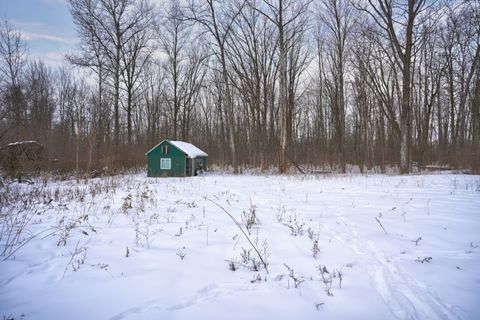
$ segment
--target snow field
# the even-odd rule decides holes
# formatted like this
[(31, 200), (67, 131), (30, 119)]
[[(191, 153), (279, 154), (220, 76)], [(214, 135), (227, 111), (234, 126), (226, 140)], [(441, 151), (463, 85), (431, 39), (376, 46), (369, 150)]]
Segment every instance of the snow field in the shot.
[[(372, 175), (306, 176), (262, 176), (210, 174), (193, 178), (147, 178), (140, 174), (76, 181), (37, 183), (30, 185), (13, 184), (1, 191), (0, 284), (0, 317), (18, 319), (293, 319), (335, 318), (340, 319), (475, 319), (480, 317), (479, 295), (480, 291), (480, 176), (445, 174), (399, 176)], [(27, 217), (28, 221), (17, 241), (12, 243), (5, 228), (20, 223), (11, 217)], [(268, 273), (242, 233), (220, 206), (237, 219), (268, 265)]]

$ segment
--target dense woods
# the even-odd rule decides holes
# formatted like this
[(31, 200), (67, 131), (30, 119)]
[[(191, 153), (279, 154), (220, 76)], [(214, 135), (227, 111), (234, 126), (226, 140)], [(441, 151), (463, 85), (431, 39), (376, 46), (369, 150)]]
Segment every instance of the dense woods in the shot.
[(433, 165), (480, 170), (480, 1), (384, 0), (203, 0), (190, 1), (168, 0), (157, 6), (146, 0), (69, 0), (71, 16), (77, 28), (78, 42), (77, 50), (65, 53), (65, 66), (56, 69), (29, 57), (26, 42), (9, 21), (3, 21), (0, 28), (0, 148), (13, 142), (34, 140), (44, 147), (46, 169), (89, 171), (99, 168), (121, 168), (144, 165), (146, 151), (165, 138), (192, 142), (208, 152), (211, 163), (230, 167), (235, 171), (248, 167), (267, 169), (274, 166), (281, 173), (293, 168), (304, 170), (328, 166), (344, 172), (348, 165), (357, 165), (363, 171), (375, 166), (383, 171), (388, 166), (397, 166), (402, 174), (415, 168)]

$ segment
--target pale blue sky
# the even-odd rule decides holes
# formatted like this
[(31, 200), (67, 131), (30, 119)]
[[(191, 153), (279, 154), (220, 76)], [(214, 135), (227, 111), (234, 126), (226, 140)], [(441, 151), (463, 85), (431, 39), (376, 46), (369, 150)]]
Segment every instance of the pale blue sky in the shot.
[(75, 27), (72, 21), (67, 4), (65, 0), (0, 0), (0, 19), (6, 19), (10, 21), (14, 27), (20, 30), (26, 39), (30, 55), (34, 57), (41, 58), (50, 65), (55, 66), (61, 65), (65, 53), (74, 51), (76, 40)]

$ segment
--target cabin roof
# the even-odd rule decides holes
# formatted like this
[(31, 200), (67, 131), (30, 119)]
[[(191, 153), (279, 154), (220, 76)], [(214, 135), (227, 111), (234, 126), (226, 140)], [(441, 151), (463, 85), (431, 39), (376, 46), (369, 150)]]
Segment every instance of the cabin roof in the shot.
[(196, 157), (206, 157), (209, 155), (194, 145), (186, 142), (180, 141), (170, 141), (171, 145), (172, 144), (184, 152), (189, 156), (193, 158)]
[(199, 157), (206, 157), (209, 155), (208, 154), (192, 144), (186, 142), (180, 141), (163, 140), (147, 152), (146, 155), (147, 155), (152, 151), (155, 149), (165, 141), (169, 142), (171, 144), (176, 147), (183, 152), (188, 156), (192, 158)]

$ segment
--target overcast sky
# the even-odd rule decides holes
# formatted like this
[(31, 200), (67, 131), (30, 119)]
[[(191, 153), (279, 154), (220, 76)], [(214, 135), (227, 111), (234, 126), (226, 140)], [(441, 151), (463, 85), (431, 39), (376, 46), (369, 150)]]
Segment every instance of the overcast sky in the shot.
[(29, 50), (30, 56), (41, 58), (47, 63), (52, 66), (57, 66), (61, 65), (63, 58), (63, 54), (74, 51), (76, 40), (75, 27), (73, 23), (65, 0), (0, 0), (0, 19), (6, 19), (10, 21), (14, 27), (21, 31), (27, 43)]

